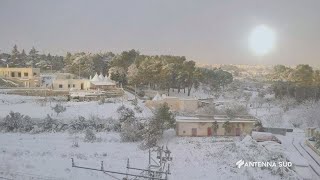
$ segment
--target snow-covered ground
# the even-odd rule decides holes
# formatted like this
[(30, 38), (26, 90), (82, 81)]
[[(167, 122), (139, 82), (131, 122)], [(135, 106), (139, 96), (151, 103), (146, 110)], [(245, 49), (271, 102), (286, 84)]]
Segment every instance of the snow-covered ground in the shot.
[[(31, 134), (3, 133), (0, 136), (0, 177), (16, 179), (30, 179), (34, 178), (53, 179), (113, 179), (103, 173), (88, 170), (71, 168), (71, 158), (74, 158), (76, 165), (96, 168), (100, 169), (100, 162), (104, 160), (104, 169), (126, 172), (126, 164), (127, 158), (130, 158), (130, 162), (133, 167), (145, 168), (148, 163), (148, 151), (140, 150), (139, 143), (122, 143), (117, 133), (98, 133), (97, 137), (101, 138), (101, 142), (88, 143), (83, 141), (83, 134), (54, 133), (29, 135)], [(183, 179), (187, 180), (198, 179), (204, 180), (219, 179), (299, 179), (299, 176), (293, 171), (286, 172), (282, 177), (278, 175), (274, 175), (272, 169), (247, 167), (237, 168), (235, 163), (241, 159), (263, 161), (270, 160), (276, 152), (267, 149), (253, 141), (250, 137), (246, 138), (242, 141), (236, 138), (234, 142), (213, 142), (213, 138), (185, 138), (175, 137), (173, 129), (165, 133), (161, 143), (168, 146), (172, 153), (171, 172), (170, 179)], [(78, 148), (71, 147), (77, 136), (80, 144)]]
[[(100, 172), (71, 168), (71, 158), (75, 158), (77, 165), (100, 168), (100, 161), (104, 161), (104, 169), (126, 172), (126, 162), (129, 157), (131, 165), (136, 167), (145, 168), (148, 162), (148, 152), (140, 149), (138, 143), (122, 143), (118, 133), (111, 132), (97, 133), (100, 142), (89, 143), (83, 141), (83, 134), (56, 133), (26, 134), (14, 133), (0, 133), (0, 177), (16, 179), (113, 179)], [(258, 143), (247, 137), (242, 142), (238, 138), (232, 139), (236, 142), (219, 142), (220, 138), (216, 139), (208, 137), (176, 137), (173, 130), (169, 130), (164, 134), (161, 144), (167, 145), (172, 152), (173, 160), (171, 164), (171, 172), (170, 179), (199, 179), (203, 180), (218, 179), (300, 179), (304, 177), (316, 177), (311, 171), (309, 166), (310, 162), (293, 148), (291, 141), (295, 138), (300, 140), (304, 138), (304, 133), (299, 133), (277, 137), (284, 143), (280, 145), (273, 142)], [(10, 111), (19, 112), (32, 118), (44, 118), (48, 114), (57, 119), (72, 120), (81, 116), (88, 118), (95, 116), (102, 118), (117, 117), (116, 109), (123, 105), (133, 108), (132, 103), (125, 99), (134, 99), (132, 94), (126, 93), (127, 98), (114, 100), (100, 105), (96, 102), (62, 102), (63, 106), (67, 107), (66, 111), (57, 116), (52, 108), (58, 101), (44, 103), (43, 98), (0, 94), (0, 118), (6, 117)], [(291, 120), (295, 113), (291, 110), (285, 112), (278, 106), (273, 106), (269, 109), (265, 108), (251, 109), (250, 113), (259, 117), (264, 123), (280, 127), (293, 128)], [(294, 171), (288, 168), (280, 177), (278, 169), (258, 168), (249, 167), (237, 168), (235, 163), (241, 159), (248, 161), (266, 161), (275, 160), (283, 160), (287, 159), (295, 164)], [(140, 117), (152, 116), (152, 112), (139, 100), (138, 105), (143, 109), (142, 113), (135, 113)], [(79, 141), (79, 148), (72, 147), (73, 141)], [(198, 97), (206, 97), (204, 92), (199, 92)], [(277, 121), (277, 115), (281, 113), (281, 119)], [(221, 99), (227, 101), (231, 99)]]
[[(0, 118), (2, 118), (9, 114), (9, 111), (18, 112), (24, 115), (27, 115), (35, 119), (40, 119), (45, 118), (48, 114), (54, 118), (69, 121), (67, 120), (72, 120), (81, 116), (88, 118), (92, 116), (98, 117), (104, 119), (111, 117), (116, 118), (117, 114), (116, 109), (122, 105), (125, 105), (133, 109), (133, 106), (131, 102), (121, 98), (115, 99), (111, 99), (108, 104), (108, 98), (104, 104), (100, 104), (96, 101), (84, 102), (62, 102), (62, 105), (66, 107), (66, 111), (58, 115), (51, 109), (59, 102), (54, 101), (52, 102), (45, 102), (43, 97), (22, 96), (18, 95), (12, 95), (0, 94)], [(151, 112), (141, 101), (137, 104), (144, 110), (140, 113), (136, 113), (136, 117), (147, 117), (153, 114)], [(133, 99), (130, 94), (126, 97)]]

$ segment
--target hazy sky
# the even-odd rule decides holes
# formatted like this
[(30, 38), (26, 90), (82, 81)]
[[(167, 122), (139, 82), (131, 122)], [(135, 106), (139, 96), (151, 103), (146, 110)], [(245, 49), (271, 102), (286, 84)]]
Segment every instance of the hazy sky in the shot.
[[(88, 52), (110, 51), (117, 52), (130, 49), (137, 49), (144, 54), (162, 54), (185, 55), (188, 59), (210, 64), (220, 63), (247, 64), (289, 64), (308, 63), (316, 65), (320, 65), (320, 0), (210, 0), (206, 1), (168, 0), (116, 0), (112, 1), (84, 0), (0, 0), (0, 52), (10, 52), (14, 44), (18, 45), (19, 49), (25, 48), (28, 52), (33, 45), (42, 52), (56, 54), (64, 54), (68, 51), (75, 52), (83, 51)], [(263, 24), (273, 29), (276, 34), (276, 45), (272, 52), (262, 57), (255, 56), (248, 47), (248, 38), (253, 28)]]

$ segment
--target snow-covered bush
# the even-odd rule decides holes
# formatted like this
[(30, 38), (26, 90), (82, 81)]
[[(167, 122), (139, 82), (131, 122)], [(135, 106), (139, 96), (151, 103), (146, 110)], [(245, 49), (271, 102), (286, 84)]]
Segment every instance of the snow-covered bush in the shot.
[(134, 142), (142, 140), (142, 131), (143, 127), (141, 123), (136, 119), (130, 119), (132, 120), (128, 120), (122, 123), (121, 128), (120, 136), (122, 141), (127, 142)]
[(123, 104), (122, 106), (120, 106), (117, 110), (118, 115), (119, 113), (119, 120), (121, 123), (127, 120), (131, 119), (135, 117), (135, 114), (133, 110), (124, 106)]
[(99, 99), (98, 104), (101, 105), (105, 103), (105, 98), (104, 97)]
[(96, 141), (97, 138), (96, 137), (95, 133), (90, 129), (86, 129), (85, 135), (85, 139), (83, 139), (87, 142), (92, 142)]
[(29, 131), (33, 128), (32, 127), (34, 124), (29, 116), (25, 116), (20, 114), (21, 113), (11, 111), (4, 119), (4, 121), (2, 124), (4, 127), (6, 131), (20, 131), (24, 132)]
[(51, 118), (51, 117), (48, 113), (47, 116), (43, 121), (43, 130), (48, 132), (51, 131), (56, 131), (59, 123), (58, 122), (56, 119)]
[(78, 119), (71, 121), (71, 123), (69, 125), (70, 130), (76, 132), (82, 131), (89, 127), (89, 122), (85, 120), (87, 119), (83, 118), (85, 117), (79, 116)]
[(57, 116), (61, 113), (66, 111), (66, 107), (65, 107), (61, 104), (56, 104), (53, 108), (52, 106), (52, 110), (54, 110), (57, 115)]
[(75, 137), (72, 142), (72, 146), (70, 147), (77, 148), (79, 147), (79, 138), (77, 137)]

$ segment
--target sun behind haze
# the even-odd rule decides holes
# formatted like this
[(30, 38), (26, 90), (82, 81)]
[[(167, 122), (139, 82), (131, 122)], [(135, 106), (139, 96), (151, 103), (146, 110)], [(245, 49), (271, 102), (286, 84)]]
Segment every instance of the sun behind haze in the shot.
[(256, 27), (255, 27), (251, 34), (250, 33), (249, 42), (249, 46), (250, 48), (255, 54), (260, 55), (264, 55), (270, 52), (274, 48), (275, 44), (275, 33), (272, 29), (267, 26), (263, 25), (261, 25)]

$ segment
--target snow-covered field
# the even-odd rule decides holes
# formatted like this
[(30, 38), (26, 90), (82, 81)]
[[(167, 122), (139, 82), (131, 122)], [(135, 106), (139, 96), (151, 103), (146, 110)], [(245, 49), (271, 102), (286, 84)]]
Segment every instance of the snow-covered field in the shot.
[[(139, 148), (140, 143), (125, 143), (121, 141), (118, 133), (112, 132), (101, 132), (96, 135), (101, 141), (92, 143), (84, 142), (84, 134), (54, 133), (27, 134), (15, 133), (0, 133), (0, 177), (12, 179), (112, 179), (111, 177), (101, 172), (72, 168), (70, 163), (73, 157), (78, 165), (96, 168), (100, 168), (100, 162), (104, 161), (104, 169), (126, 172), (126, 162), (129, 157), (131, 165), (136, 167), (145, 168), (148, 162), (148, 152)], [(295, 171), (307, 172), (299, 167), (294, 167), (294, 171), (290, 169), (264, 168), (257, 168), (249, 167), (237, 168), (235, 163), (241, 159), (250, 161), (292, 160), (293, 153), (287, 145), (293, 139), (280, 137), (285, 143), (281, 145), (272, 142), (266, 143), (257, 143), (247, 136), (242, 142), (239, 138), (232, 138), (233, 142), (218, 142), (222, 138), (215, 139), (208, 137), (176, 137), (173, 130), (168, 130), (163, 137), (160, 144), (167, 145), (172, 152), (173, 160), (171, 164), (171, 172), (170, 179), (183, 179), (188, 180), (199, 179), (203, 180), (220, 179), (302, 179)], [(67, 107), (66, 111), (57, 116), (52, 108), (57, 102), (56, 101), (44, 103), (42, 97), (34, 97), (0, 94), (0, 118), (5, 117), (11, 111), (18, 112), (36, 119), (43, 119), (48, 114), (57, 119), (72, 120), (81, 116), (88, 118), (95, 116), (103, 119), (111, 117), (117, 118), (117, 108), (123, 105), (134, 108), (131, 102), (121, 98), (108, 103), (100, 104), (96, 102), (62, 102), (63, 106)], [(283, 113), (281, 121), (276, 122), (279, 127), (292, 127), (290, 120), (294, 111), (283, 112), (279, 106), (273, 106), (270, 111), (266, 108), (251, 109), (251, 114), (256, 114), (266, 123), (270, 123), (269, 115)], [(139, 100), (139, 106), (143, 109), (142, 113), (135, 113), (139, 117), (149, 117), (153, 113)], [(309, 164), (305, 159), (296, 159), (296, 164)], [(71, 147), (75, 141), (79, 142), (79, 147)], [(133, 99), (132, 94), (127, 94), (127, 99)], [(304, 134), (300, 133), (300, 137)]]
[[(45, 103), (43, 97), (22, 96), (18, 95), (12, 95), (0, 94), (0, 118), (2, 118), (9, 114), (9, 111), (18, 112), (24, 115), (27, 115), (35, 119), (44, 119), (48, 113), (51, 117), (67, 121), (75, 119), (81, 116), (88, 118), (94, 116), (99, 118), (104, 119), (111, 117), (116, 118), (117, 116), (117, 108), (123, 105), (133, 108), (133, 105), (128, 101), (120, 99), (112, 99), (113, 102), (105, 103), (100, 105), (97, 101), (85, 102), (62, 102), (62, 105), (66, 107), (66, 111), (58, 115), (52, 109), (58, 102), (55, 101), (51, 102), (50, 101)], [(147, 117), (151, 115), (151, 111), (145, 107), (143, 103), (139, 102), (139, 106), (144, 110), (140, 113), (136, 113), (136, 117)]]
[[(54, 133), (30, 135), (30, 134), (6, 133), (0, 135), (0, 177), (16, 179), (32, 179), (32, 177), (42, 179), (112, 179), (112, 178), (100, 172), (71, 168), (71, 158), (74, 158), (77, 165), (96, 168), (100, 168), (100, 162), (104, 161), (104, 169), (126, 172), (126, 164), (127, 158), (130, 158), (131, 165), (135, 167), (146, 168), (148, 161), (148, 152), (139, 149), (139, 143), (122, 143), (117, 133), (100, 133), (96, 135), (101, 138), (101, 142), (89, 143), (83, 141), (83, 135), (79, 134)], [(164, 135), (162, 143), (168, 146), (172, 153), (171, 172), (170, 179), (184, 179), (188, 180), (199, 179), (203, 180), (218, 179), (281, 179), (280, 175), (273, 175), (272, 169), (266, 169), (247, 167), (238, 169), (235, 164), (238, 160), (243, 159), (250, 160), (250, 158), (256, 158), (256, 160), (269, 160), (274, 156), (275, 152), (268, 150), (261, 145), (253, 141), (248, 137), (242, 141), (234, 138), (235, 142), (213, 142), (213, 138), (183, 138), (175, 137), (173, 130), (169, 130)], [(283, 179), (296, 178), (299, 177), (291, 170), (282, 177)], [(79, 148), (71, 147), (76, 137), (79, 139)]]

